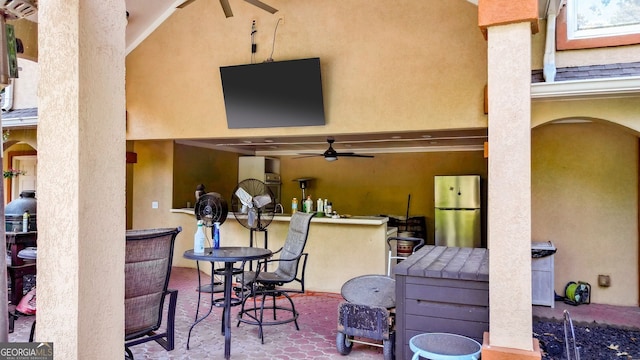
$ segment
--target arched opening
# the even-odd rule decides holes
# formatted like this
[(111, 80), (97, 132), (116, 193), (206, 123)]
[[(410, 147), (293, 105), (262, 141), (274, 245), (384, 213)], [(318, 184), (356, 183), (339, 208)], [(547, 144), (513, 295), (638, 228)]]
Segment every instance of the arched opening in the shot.
[[(639, 153), (638, 132), (609, 121), (594, 119), (561, 119), (539, 125), (532, 130), (532, 241), (552, 241), (558, 249), (555, 258), (555, 289), (559, 295), (569, 281), (586, 281), (592, 285), (591, 302), (629, 306), (638, 305), (640, 288), (639, 263), (639, 195), (638, 185), (639, 171)], [(608, 275), (611, 280), (611, 286), (598, 286), (598, 275)]]

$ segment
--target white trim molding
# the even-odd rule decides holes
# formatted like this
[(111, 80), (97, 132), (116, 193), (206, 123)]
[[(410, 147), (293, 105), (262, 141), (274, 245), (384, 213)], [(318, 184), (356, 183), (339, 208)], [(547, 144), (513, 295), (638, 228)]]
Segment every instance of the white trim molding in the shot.
[(531, 86), (531, 97), (532, 101), (545, 101), (573, 99), (596, 98), (621, 97), (640, 96), (640, 76), (629, 76), (631, 77), (608, 78), (599, 79), (577, 80), (554, 82), (547, 82), (533, 83)]

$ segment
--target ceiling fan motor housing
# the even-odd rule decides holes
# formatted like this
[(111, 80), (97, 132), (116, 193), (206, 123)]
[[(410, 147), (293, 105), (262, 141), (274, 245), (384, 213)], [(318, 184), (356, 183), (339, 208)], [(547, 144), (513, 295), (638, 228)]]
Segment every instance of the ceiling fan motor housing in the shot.
[(37, 14), (37, 8), (36, 3), (30, 0), (9, 0), (5, 1), (0, 1), (0, 8), (8, 15), (12, 16), (16, 18), (24, 18), (33, 15)]

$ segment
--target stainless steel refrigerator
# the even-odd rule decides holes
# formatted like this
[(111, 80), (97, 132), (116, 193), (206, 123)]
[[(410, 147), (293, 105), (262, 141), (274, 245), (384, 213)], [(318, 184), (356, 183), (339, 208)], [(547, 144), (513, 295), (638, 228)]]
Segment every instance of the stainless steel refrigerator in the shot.
[(434, 183), (435, 192), (434, 196), (435, 210), (435, 244), (439, 246), (460, 247), (481, 247), (481, 213), (480, 176), (473, 175), (465, 176), (435, 176)]

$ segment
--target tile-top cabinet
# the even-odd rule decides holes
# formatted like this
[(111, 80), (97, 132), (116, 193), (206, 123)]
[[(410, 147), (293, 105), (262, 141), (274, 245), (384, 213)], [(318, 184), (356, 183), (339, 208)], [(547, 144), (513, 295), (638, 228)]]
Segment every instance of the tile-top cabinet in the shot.
[(481, 343), (484, 332), (489, 331), (489, 257), (487, 249), (434, 246), (425, 246), (393, 268), (396, 281), (396, 359), (400, 360), (411, 359), (413, 354), (409, 347), (409, 340), (414, 336), (422, 333), (437, 332), (454, 333), (472, 338)]

